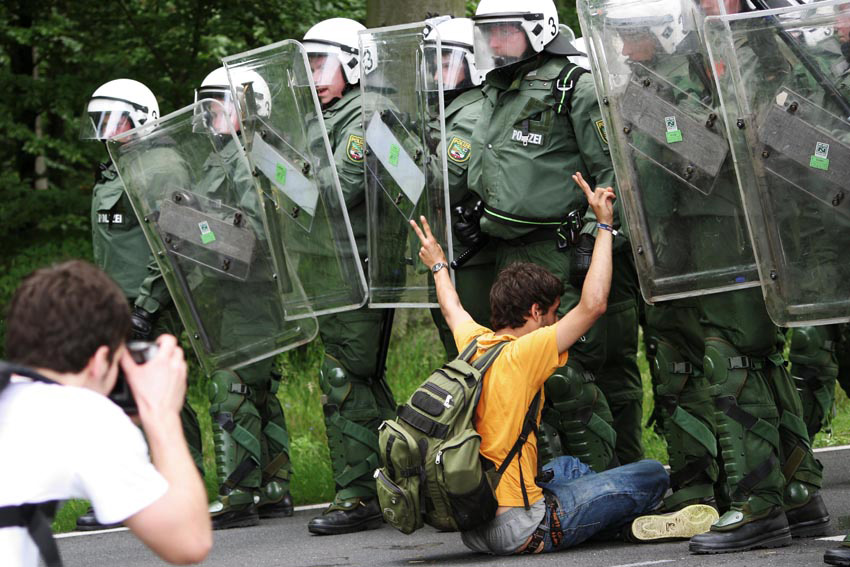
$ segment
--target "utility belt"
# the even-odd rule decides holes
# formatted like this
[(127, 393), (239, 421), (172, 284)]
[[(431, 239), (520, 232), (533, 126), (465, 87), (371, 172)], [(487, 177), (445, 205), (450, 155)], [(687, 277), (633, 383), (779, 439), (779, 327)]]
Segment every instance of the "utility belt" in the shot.
[(498, 239), (509, 246), (521, 246), (546, 241), (555, 241), (558, 251), (564, 251), (576, 244), (583, 226), (583, 218), (586, 208), (573, 210), (563, 217), (543, 219), (524, 217), (496, 209), (484, 203), (483, 216), (492, 222), (515, 228), (534, 228), (529, 233), (515, 238), (505, 239)]

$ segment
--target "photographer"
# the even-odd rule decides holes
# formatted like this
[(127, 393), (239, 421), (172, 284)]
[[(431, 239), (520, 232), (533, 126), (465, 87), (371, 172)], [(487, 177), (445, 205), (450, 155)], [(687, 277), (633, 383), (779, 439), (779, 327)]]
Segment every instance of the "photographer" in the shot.
[[(80, 497), (91, 501), (98, 519), (103, 523), (124, 522), (136, 536), (167, 562), (185, 564), (205, 559), (212, 542), (205, 489), (188, 451), (179, 416), (186, 388), (186, 366), (182, 352), (173, 336), (161, 336), (156, 354), (144, 364), (135, 364), (123, 343), (130, 330), (130, 314), (125, 297), (115, 283), (95, 267), (83, 261), (72, 261), (35, 271), (22, 282), (11, 302), (8, 310), (5, 355), (10, 364), (31, 369), (0, 373), (0, 454), (4, 455), (4, 466), (0, 468), (0, 526), (13, 526), (0, 528), (0, 556), (7, 565), (36, 566), (40, 551), (48, 565), (61, 565), (49, 532), (49, 506), (34, 509), (33, 505)], [(116, 381), (120, 364), (136, 400), (139, 418), (150, 448), (150, 459), (143, 435), (117, 406), (106, 398)]]

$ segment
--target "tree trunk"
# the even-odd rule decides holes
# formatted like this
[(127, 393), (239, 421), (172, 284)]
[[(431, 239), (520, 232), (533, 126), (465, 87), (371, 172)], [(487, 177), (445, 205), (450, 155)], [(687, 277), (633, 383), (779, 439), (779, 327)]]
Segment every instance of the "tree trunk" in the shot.
[[(34, 166), (34, 188), (37, 190), (46, 190), (48, 186), (46, 158), (41, 152), (35, 157)], [(34, 133), (37, 140), (40, 140), (43, 136), (44, 112), (35, 115), (34, 128)], [(38, 56), (38, 48), (34, 46), (32, 49), (33, 68), (32, 73), (34, 84), (38, 83), (39, 76), (38, 65), (39, 61)]]
[(465, 17), (465, 0), (367, 0), (367, 27), (372, 28), (416, 22), (424, 20), (428, 15), (452, 15), (456, 17)]

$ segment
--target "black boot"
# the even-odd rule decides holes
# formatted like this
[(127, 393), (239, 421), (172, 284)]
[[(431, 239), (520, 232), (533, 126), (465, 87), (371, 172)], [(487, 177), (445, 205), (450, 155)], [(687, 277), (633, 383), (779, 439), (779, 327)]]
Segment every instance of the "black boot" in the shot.
[(688, 551), (698, 554), (708, 554), (736, 552), (759, 548), (772, 548), (790, 545), (791, 541), (790, 529), (784, 511), (778, 507), (774, 507), (761, 517), (754, 519), (748, 519), (742, 511), (733, 509), (726, 513), (708, 532), (691, 537)]
[(77, 531), (89, 531), (109, 529), (120, 527), (123, 526), (121, 522), (110, 524), (101, 524), (97, 519), (93, 511), (92, 507), (89, 507), (86, 513), (78, 517), (76, 524)]
[(786, 511), (786, 515), (791, 532), (792, 537), (813, 537), (822, 536), (827, 533), (830, 519), (827, 509), (820, 494), (816, 493), (806, 504)]
[(253, 495), (250, 491), (235, 489), (228, 494), (211, 503), (209, 509), (211, 516), (213, 530), (255, 526), (259, 523), (259, 517)]
[(341, 502), (335, 502), (319, 516), (312, 519), (308, 524), (308, 530), (312, 533), (320, 535), (333, 535), (357, 532), (380, 527), (383, 520), (377, 498), (366, 500), (354, 499)]
[(839, 547), (826, 550), (824, 554), (824, 562), (831, 565), (835, 565), (850, 566), (850, 538), (845, 538), (845, 539), (841, 546)]
[(292, 517), (294, 510), (291, 494), (287, 491), (279, 501), (275, 502), (265, 500), (261, 498), (260, 502), (257, 507), (259, 518), (263, 519), (287, 517)]

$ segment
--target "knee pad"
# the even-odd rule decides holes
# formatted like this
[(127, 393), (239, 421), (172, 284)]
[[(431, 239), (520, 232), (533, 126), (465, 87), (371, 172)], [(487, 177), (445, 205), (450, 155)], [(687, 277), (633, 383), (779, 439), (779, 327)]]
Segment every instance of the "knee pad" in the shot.
[(250, 395), (250, 388), (242, 382), (240, 378), (234, 371), (221, 369), (214, 372), (211, 377), (208, 388), (208, 396), (210, 403), (210, 413), (213, 415), (223, 412), (236, 413)]
[(613, 420), (606, 399), (593, 380), (593, 375), (588, 372), (582, 372), (571, 367), (562, 367), (548, 379), (545, 385), (546, 398), (550, 405), (551, 411), (555, 412), (562, 446), (565, 453), (580, 459), (597, 471), (605, 470), (615, 462), (616, 433), (612, 426)]

